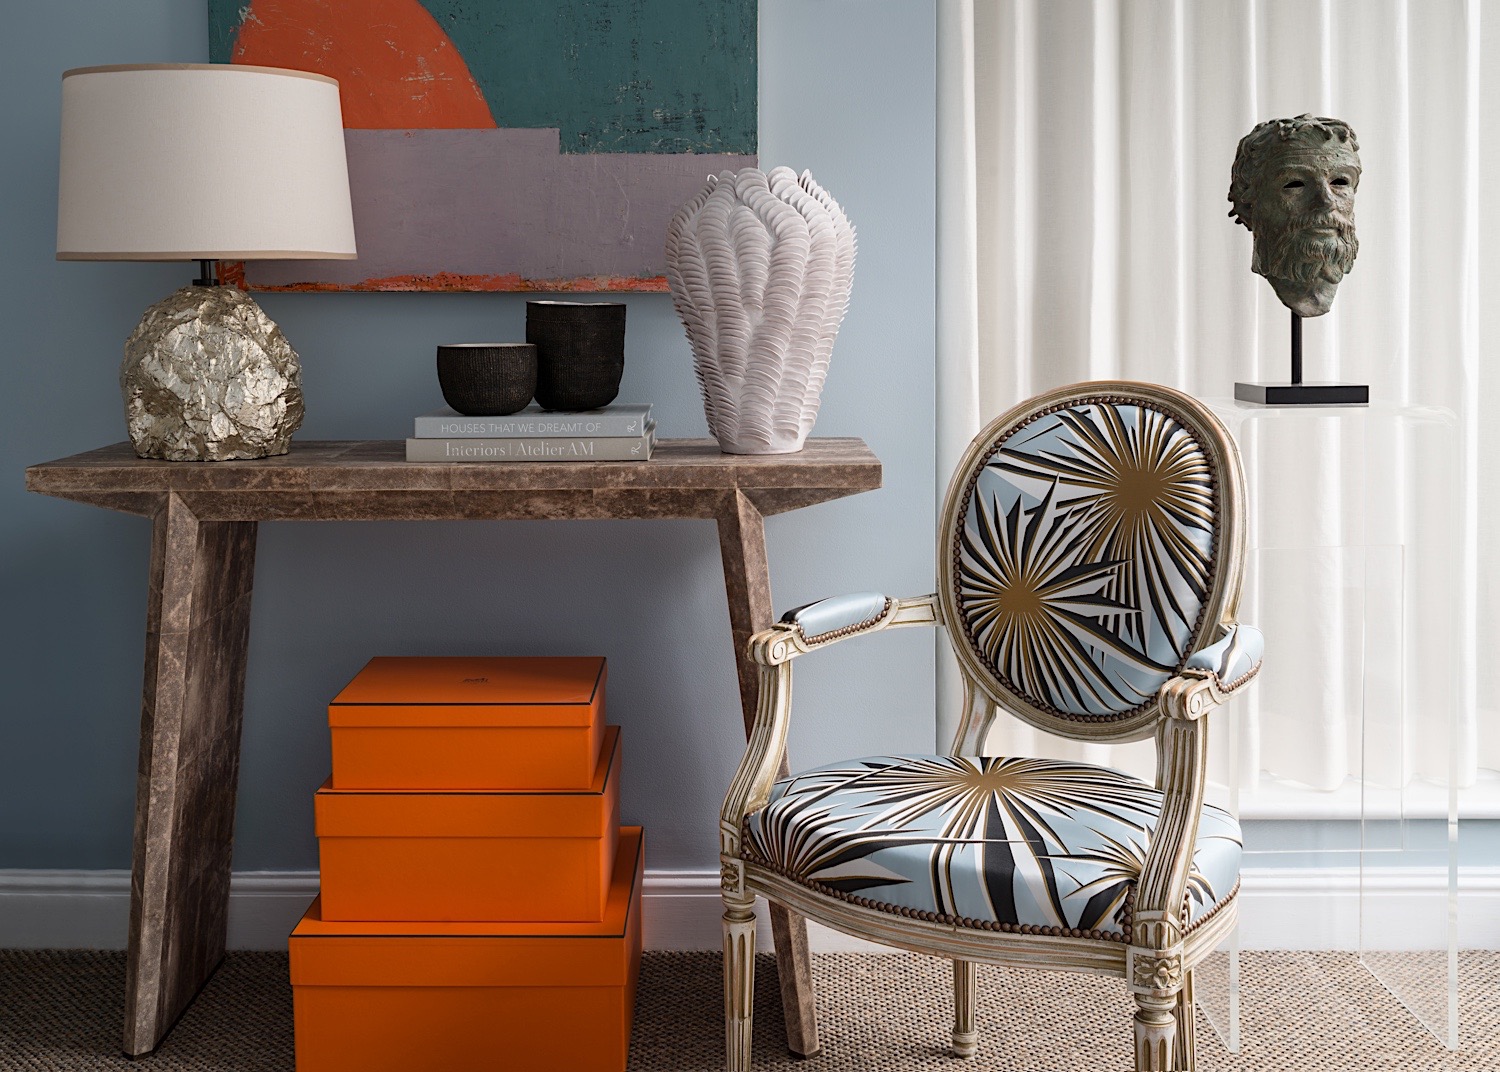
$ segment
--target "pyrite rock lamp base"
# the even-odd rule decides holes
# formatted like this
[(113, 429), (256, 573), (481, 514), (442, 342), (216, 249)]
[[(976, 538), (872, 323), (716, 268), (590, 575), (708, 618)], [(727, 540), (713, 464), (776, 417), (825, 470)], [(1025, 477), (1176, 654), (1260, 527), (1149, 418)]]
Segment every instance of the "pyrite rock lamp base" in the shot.
[(148, 309), (127, 341), (120, 374), (129, 434), (137, 454), (144, 458), (180, 461), (213, 461), (253, 459), (288, 453), (292, 434), (301, 426), (304, 410), (298, 357), (277, 326), (248, 294), (233, 286), (185, 286)]

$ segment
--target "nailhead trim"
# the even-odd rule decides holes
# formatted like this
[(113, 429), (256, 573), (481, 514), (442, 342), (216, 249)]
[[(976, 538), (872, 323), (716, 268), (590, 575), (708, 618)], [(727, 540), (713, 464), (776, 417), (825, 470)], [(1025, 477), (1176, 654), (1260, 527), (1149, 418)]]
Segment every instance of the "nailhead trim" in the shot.
[(792, 623), (796, 631), (805, 643), (811, 645), (833, 641), (863, 631), (876, 625), (888, 616), (894, 605), (894, 600), (887, 596), (882, 609), (874, 616), (854, 624), (811, 636), (807, 635), (799, 623)]
[(1224, 685), (1215, 672), (1214, 677), (1219, 684), (1220, 690), (1226, 694), (1237, 689), (1256, 675), (1262, 667), (1263, 660), (1255, 663), (1247, 672), (1230, 684)]
[[(864, 908), (898, 916), (969, 929), (1030, 935), (1081, 938), (1127, 944), (1132, 942), (1136, 884), (1131, 884), (1119, 915), (1122, 931), (1118, 932), (1096, 929), (1064, 928), (961, 917), (886, 903), (841, 891), (760, 858), (753, 850), (747, 821), (742, 828), (742, 859), (771, 871), (819, 894)], [(1241, 886), (1239, 877), (1229, 893), (1201, 916), (1183, 927), (1184, 936), (1191, 933), (1211, 920), (1237, 896)], [(1189, 916), (1191, 909), (1191, 894), (1184, 897), (1183, 916)]]
[[(751, 851), (741, 851), (744, 859), (818, 893), (863, 908), (875, 910), (902, 917), (977, 930), (1063, 937), (1082, 938), (1128, 944), (1128, 909), (1121, 914), (1126, 918), (1126, 934), (1095, 929), (1063, 928), (962, 917), (885, 903), (835, 889), (817, 881), (791, 873), (784, 868), (759, 858)], [(749, 841), (741, 842), (748, 848)], [(1127, 895), (1127, 907), (1131, 899)]]
[[(1235, 884), (1228, 894), (1197, 919), (1190, 922), (1184, 929), (1184, 935), (1191, 933), (1211, 920), (1236, 898), (1241, 888), (1242, 879), (1237, 876)], [(1185, 915), (1191, 909), (1185, 908)]]
[[(1092, 715), (1060, 711), (1039, 698), (1030, 696), (1018, 689), (993, 666), (979, 647), (963, 616), (963, 601), (958, 589), (961, 572), (962, 530), (979, 476), (1008, 439), (1033, 422), (1060, 411), (1088, 405), (1122, 404), (1157, 410), (1177, 422), (1193, 441), (1210, 465), (1209, 477), (1215, 517), (1210, 554), (1210, 574), (1217, 575), (1219, 566), (1221, 498), (1217, 469), (1212, 463), (1213, 457), (1193, 430), (1192, 422), (1168, 405), (1124, 395), (1096, 395), (1059, 402), (1036, 413), (1005, 431), (992, 445), (989, 451), (973, 468), (967, 480), (957, 514), (958, 522), (951, 537), (952, 559), (953, 599), (961, 620), (954, 624), (979, 660), (1006, 689), (1036, 710), (1067, 721), (1090, 724), (1106, 724), (1123, 721), (1141, 712), (1157, 702), (1155, 697), (1131, 709), (1106, 715)], [(1194, 637), (1201, 631), (1209, 600), (1205, 599), (1193, 628)], [(1184, 654), (1175, 672), (1180, 672), (1190, 655), (1191, 651)]]

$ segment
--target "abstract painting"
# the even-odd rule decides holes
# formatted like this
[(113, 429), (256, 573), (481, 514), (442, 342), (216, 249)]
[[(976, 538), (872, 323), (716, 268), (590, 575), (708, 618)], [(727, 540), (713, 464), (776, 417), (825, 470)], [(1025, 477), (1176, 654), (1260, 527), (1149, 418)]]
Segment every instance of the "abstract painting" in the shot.
[(359, 258), (353, 261), (264, 261), (245, 264), (241, 280), (255, 290), (666, 291), (664, 241), (671, 214), (700, 189), (707, 175), (757, 164), (757, 0), (551, 0), (545, 3), (465, 0), (208, 0), (211, 60), (315, 71), (340, 81)]

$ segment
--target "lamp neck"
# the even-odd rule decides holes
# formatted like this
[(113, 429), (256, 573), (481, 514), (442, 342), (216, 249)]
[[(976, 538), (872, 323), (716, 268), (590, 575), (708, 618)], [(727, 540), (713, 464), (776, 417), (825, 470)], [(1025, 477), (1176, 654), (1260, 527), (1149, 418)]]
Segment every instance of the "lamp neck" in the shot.
[(200, 276), (193, 281), (193, 285), (204, 287), (221, 285), (217, 270), (217, 261), (212, 259), (199, 259)]

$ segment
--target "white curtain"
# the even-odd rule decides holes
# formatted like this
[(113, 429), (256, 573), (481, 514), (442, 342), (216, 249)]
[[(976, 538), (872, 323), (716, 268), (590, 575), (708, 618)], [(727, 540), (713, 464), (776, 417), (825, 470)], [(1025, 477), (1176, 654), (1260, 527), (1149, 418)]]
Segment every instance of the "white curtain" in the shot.
[[(1480, 220), (1481, 190), (1499, 197), (1496, 18), (1481, 23), (1481, 0), (939, 0), (938, 447), (940, 492), (963, 448), (983, 423), (1028, 396), (1060, 384), (1095, 378), (1133, 378), (1176, 386), (1204, 398), (1230, 398), (1235, 381), (1287, 379), (1290, 315), (1250, 265), (1251, 235), (1227, 217), (1230, 168), (1238, 140), (1259, 121), (1309, 112), (1344, 119), (1357, 133), (1364, 172), (1355, 205), (1361, 252), (1329, 315), (1305, 322), (1307, 379), (1369, 383), (1376, 407), (1235, 424), (1252, 482), (1252, 562), (1243, 616), (1268, 632), (1267, 672), (1223, 724), (1238, 735), (1238, 767), (1216, 775), (1248, 787), (1261, 772), (1326, 790), (1358, 771), (1362, 706), (1390, 746), (1370, 749), (1376, 775), (1390, 784), (1449, 774), (1448, 718), (1455, 720), (1459, 779), (1500, 763), (1494, 698), (1500, 685), (1495, 448), (1500, 429), (1495, 361), (1500, 293), (1479, 283), (1499, 236), (1490, 215)], [(1150, 770), (1149, 744), (1110, 749), (1058, 743), (1006, 718), (987, 746), (990, 752), (1064, 755)], [(957, 670), (944, 650), (939, 677), (939, 747), (947, 746), (959, 702)]]

